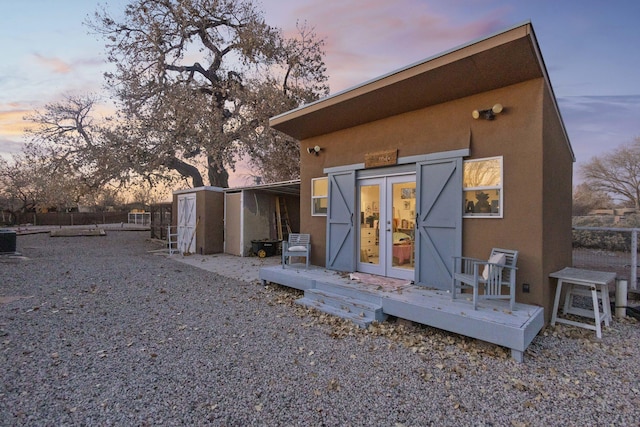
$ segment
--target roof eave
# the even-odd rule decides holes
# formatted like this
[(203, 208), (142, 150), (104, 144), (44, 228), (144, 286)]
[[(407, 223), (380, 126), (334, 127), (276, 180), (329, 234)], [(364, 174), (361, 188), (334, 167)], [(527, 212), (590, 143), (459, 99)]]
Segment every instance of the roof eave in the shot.
[[(553, 94), (553, 90), (548, 75), (531, 23), (528, 21), (487, 37), (471, 42), (368, 81), (330, 96), (279, 115), (270, 119), (271, 127), (300, 140), (336, 131), (396, 115), (537, 78), (543, 78)], [(554, 95), (553, 102), (572, 156), (574, 155)]]

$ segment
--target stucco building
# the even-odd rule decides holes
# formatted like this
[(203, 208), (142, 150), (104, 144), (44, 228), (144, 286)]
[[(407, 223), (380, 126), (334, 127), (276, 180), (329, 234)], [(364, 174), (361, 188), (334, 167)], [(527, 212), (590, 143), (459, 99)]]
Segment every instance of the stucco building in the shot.
[(516, 301), (545, 307), (545, 321), (549, 321), (554, 291), (548, 274), (571, 264), (571, 206), (573, 153), (532, 25), (528, 22), (417, 63), (271, 119), (271, 126), (301, 141), (300, 230), (312, 236), (312, 264), (342, 271), (361, 271), (391, 277), (410, 278), (416, 285), (447, 290), (451, 284), (452, 257), (461, 255), (487, 258), (493, 247), (519, 250)]

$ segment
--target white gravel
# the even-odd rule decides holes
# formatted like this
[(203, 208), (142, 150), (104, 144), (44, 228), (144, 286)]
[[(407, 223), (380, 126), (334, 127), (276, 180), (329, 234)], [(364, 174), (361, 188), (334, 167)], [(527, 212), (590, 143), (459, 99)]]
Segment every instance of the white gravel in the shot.
[(158, 246), (147, 240), (148, 232), (108, 231), (107, 236), (51, 238), (45, 234), (18, 236), (18, 249), (26, 258), (0, 256), (0, 425), (200, 425), (241, 426), (250, 425), (353, 426), (498, 425), (502, 426), (597, 425), (638, 425), (640, 421), (640, 329), (637, 321), (615, 321), (599, 341), (591, 331), (565, 326), (545, 330), (532, 343), (521, 365), (511, 359), (508, 350), (430, 328), (391, 321), (361, 331), (344, 321), (292, 304), (299, 292), (234, 280), (151, 253)]

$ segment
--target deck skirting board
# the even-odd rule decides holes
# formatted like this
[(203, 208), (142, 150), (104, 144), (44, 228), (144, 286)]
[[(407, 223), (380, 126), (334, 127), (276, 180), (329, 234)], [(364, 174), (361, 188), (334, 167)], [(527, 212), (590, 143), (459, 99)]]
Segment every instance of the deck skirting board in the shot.
[(380, 305), (385, 316), (390, 315), (472, 338), (509, 348), (514, 359), (521, 362), (524, 352), (544, 325), (544, 311), (542, 307), (516, 303), (513, 311), (509, 310), (508, 302), (503, 300), (483, 300), (475, 311), (471, 302), (464, 298), (452, 299), (447, 291), (429, 289), (418, 286), (411, 286), (396, 290), (381, 290), (353, 282), (331, 271), (319, 267), (282, 269), (282, 267), (261, 267), (259, 277), (263, 283), (271, 282), (305, 291), (328, 292), (368, 303)]
[[(422, 324), (495, 344), (519, 351), (525, 351), (533, 339), (542, 328), (544, 323), (543, 309), (535, 310), (534, 314), (523, 324), (518, 325), (484, 319), (466, 314), (468, 310), (457, 314), (447, 310), (417, 305), (403, 301), (384, 298), (383, 303), (383, 310), (385, 314), (413, 321)], [(468, 308), (473, 312), (473, 307)]]

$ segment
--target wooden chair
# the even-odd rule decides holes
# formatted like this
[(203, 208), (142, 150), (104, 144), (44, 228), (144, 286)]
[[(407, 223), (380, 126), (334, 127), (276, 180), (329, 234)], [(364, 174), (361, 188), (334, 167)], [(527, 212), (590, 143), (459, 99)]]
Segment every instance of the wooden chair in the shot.
[(302, 234), (290, 233), (287, 241), (283, 241), (282, 250), (282, 268), (285, 268), (287, 257), (289, 258), (289, 265), (291, 265), (291, 257), (306, 257), (306, 269), (309, 268), (311, 245), (310, 244), (310, 234)]
[[(494, 248), (488, 261), (465, 257), (454, 257), (452, 288), (452, 299), (456, 298), (457, 289), (473, 288), (473, 309), (477, 310), (478, 299), (510, 299), (510, 308), (513, 312), (515, 302), (516, 278), (518, 251)], [(509, 288), (509, 294), (503, 294), (503, 288)], [(483, 294), (479, 295), (479, 287), (483, 288)]]

